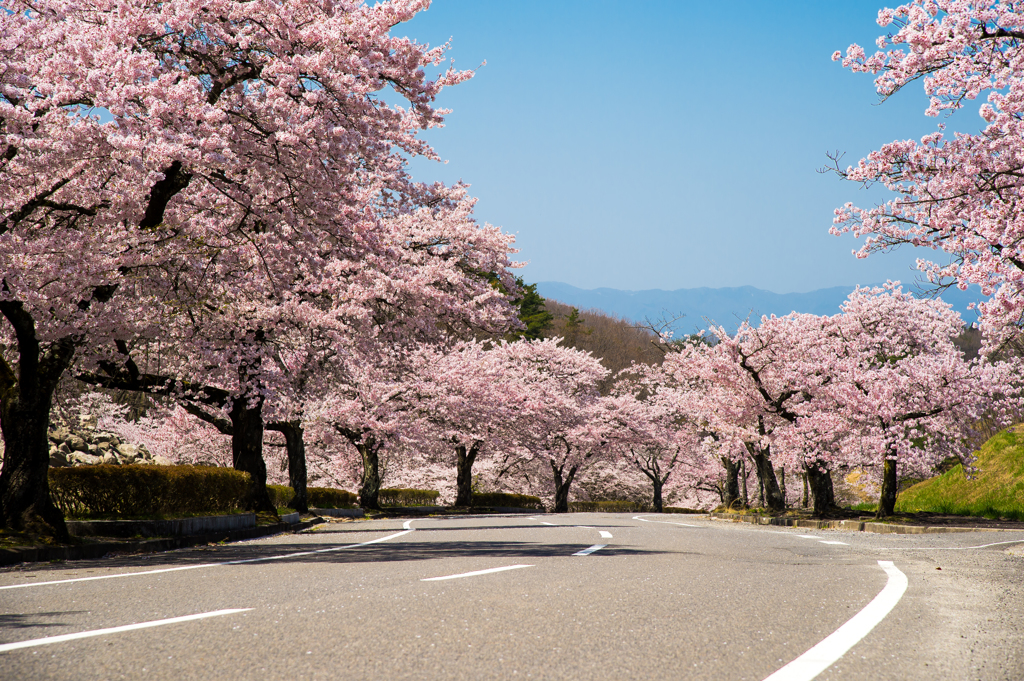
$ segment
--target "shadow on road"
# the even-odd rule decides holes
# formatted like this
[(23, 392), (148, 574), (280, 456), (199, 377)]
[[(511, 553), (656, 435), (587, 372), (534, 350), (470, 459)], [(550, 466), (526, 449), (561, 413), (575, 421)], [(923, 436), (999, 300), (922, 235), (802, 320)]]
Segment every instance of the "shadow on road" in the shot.
[(66, 626), (66, 622), (56, 621), (46, 621), (47, 619), (51, 620), (55, 618), (81, 614), (86, 611), (69, 611), (67, 612), (40, 612), (28, 614), (0, 614), (0, 631), (16, 629), (33, 628), (59, 627)]

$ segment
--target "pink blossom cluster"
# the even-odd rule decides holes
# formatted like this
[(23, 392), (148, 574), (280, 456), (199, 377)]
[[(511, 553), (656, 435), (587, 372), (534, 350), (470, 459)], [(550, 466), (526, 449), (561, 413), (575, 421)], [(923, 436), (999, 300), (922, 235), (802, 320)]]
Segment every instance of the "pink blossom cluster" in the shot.
[(844, 56), (837, 51), (832, 57), (854, 72), (874, 73), (876, 89), (883, 100), (915, 81), (921, 81), (930, 101), (927, 116), (955, 111), (984, 96), (978, 111), (983, 126), (980, 132), (947, 135), (943, 127), (917, 141), (905, 140), (888, 143), (850, 167), (835, 169), (842, 176), (856, 182), (884, 186), (894, 197), (879, 206), (864, 208), (849, 203), (836, 210), (832, 234), (850, 233), (865, 240), (858, 257), (908, 244), (937, 251), (936, 256), (920, 258), (918, 266), (935, 285), (978, 286), (990, 299), (978, 305), (988, 340), (997, 345), (1016, 332), (1024, 316), (1024, 214), (1020, 210), (1024, 153), (1024, 10), (1018, 2), (999, 0), (918, 0), (879, 12), (879, 25), (891, 27), (891, 32), (879, 38), (877, 51), (869, 56), (859, 45), (851, 45)]

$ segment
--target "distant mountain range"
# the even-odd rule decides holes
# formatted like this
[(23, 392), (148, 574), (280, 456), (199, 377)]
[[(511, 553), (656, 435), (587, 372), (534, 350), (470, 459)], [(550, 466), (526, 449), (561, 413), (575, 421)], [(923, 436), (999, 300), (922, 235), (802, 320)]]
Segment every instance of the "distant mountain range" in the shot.
[[(733, 288), (698, 288), (694, 289), (629, 291), (605, 288), (587, 290), (558, 282), (539, 282), (536, 289), (540, 295), (582, 309), (594, 309), (635, 322), (685, 316), (674, 324), (676, 335), (707, 328), (710, 320), (733, 332), (744, 319), (757, 319), (764, 315), (784, 315), (794, 311), (822, 315), (837, 314), (841, 305), (855, 286), (825, 288), (803, 293), (780, 294), (748, 286)], [(943, 292), (942, 299), (953, 305), (967, 324), (977, 320), (976, 312), (967, 309), (969, 304), (983, 299), (979, 291), (973, 288), (967, 291), (953, 289)], [(912, 285), (904, 285), (904, 290), (916, 291)]]

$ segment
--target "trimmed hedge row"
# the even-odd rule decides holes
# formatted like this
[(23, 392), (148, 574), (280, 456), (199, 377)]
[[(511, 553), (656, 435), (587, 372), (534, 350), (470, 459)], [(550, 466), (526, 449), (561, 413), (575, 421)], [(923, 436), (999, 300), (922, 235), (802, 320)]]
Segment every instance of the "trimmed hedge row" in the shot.
[(76, 467), (55, 467), (48, 470), (51, 499), (66, 517), (89, 518), (113, 516), (120, 517), (139, 517), (206, 514), (243, 510), (249, 483), (249, 474), (229, 468), (198, 466), (144, 466), (95, 465)]
[(477, 507), (505, 507), (544, 510), (545, 508), (541, 499), (535, 496), (496, 492), (490, 492), (488, 493), (473, 493), (472, 498), (472, 506)]
[(569, 502), (569, 512), (646, 512), (652, 508), (649, 504), (630, 501), (620, 500), (618, 501), (581, 501)]
[[(342, 489), (321, 487), (307, 487), (307, 499), (309, 508), (350, 508), (358, 505), (358, 497), (351, 492)], [(294, 490), (290, 486), (280, 485), (267, 485), (267, 489), (272, 501), (276, 507), (286, 507), (294, 496)]]
[(437, 490), (408, 489), (397, 488), (395, 489), (379, 489), (378, 503), (383, 507), (406, 506), (435, 506), (440, 494)]

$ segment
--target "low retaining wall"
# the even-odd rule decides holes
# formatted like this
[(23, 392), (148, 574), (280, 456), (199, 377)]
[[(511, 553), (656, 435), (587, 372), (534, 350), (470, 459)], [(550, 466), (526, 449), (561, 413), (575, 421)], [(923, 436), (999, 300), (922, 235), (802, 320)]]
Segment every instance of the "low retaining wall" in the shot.
[(987, 531), (1001, 531), (994, 528), (982, 528), (939, 526), (927, 526), (905, 525), (847, 520), (817, 520), (724, 513), (711, 513), (710, 517), (716, 519), (729, 520), (761, 525), (783, 526), (816, 529), (831, 529), (886, 534), (919, 534)]
[(77, 536), (121, 537), (123, 538), (140, 537), (180, 537), (220, 532), (250, 529), (256, 527), (256, 515), (251, 513), (240, 514), (198, 517), (162, 520), (105, 520), (71, 521), (66, 522), (70, 535)]
[(343, 517), (364, 517), (364, 511), (360, 508), (325, 509), (317, 508), (310, 508), (309, 513), (320, 516)]

